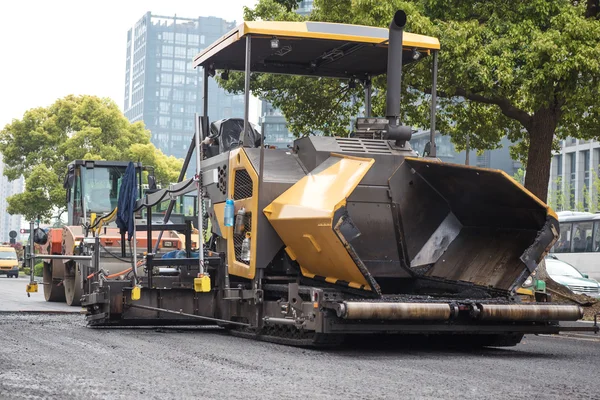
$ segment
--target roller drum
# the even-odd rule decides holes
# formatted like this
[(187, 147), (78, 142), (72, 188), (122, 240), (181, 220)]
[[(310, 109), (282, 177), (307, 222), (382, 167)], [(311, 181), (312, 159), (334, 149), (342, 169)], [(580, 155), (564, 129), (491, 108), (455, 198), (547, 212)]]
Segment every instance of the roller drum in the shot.
[(78, 263), (70, 262), (65, 265), (65, 274), (63, 282), (66, 303), (70, 306), (81, 306), (81, 297), (83, 293), (81, 274), (81, 267)]
[(583, 317), (583, 310), (580, 306), (574, 305), (498, 305), (478, 304), (479, 312), (478, 319), (485, 321), (524, 321), (537, 322), (560, 321), (574, 321)]
[(65, 290), (62, 284), (64, 277), (64, 265), (60, 262), (56, 262), (56, 260), (52, 260), (51, 263), (43, 262), (43, 278), (44, 296), (47, 302), (65, 302)]
[(338, 315), (345, 319), (357, 320), (361, 319), (392, 320), (446, 320), (450, 319), (452, 312), (451, 306), (447, 304), (423, 303), (396, 303), (382, 302), (378, 303), (368, 302), (344, 302), (341, 305)]

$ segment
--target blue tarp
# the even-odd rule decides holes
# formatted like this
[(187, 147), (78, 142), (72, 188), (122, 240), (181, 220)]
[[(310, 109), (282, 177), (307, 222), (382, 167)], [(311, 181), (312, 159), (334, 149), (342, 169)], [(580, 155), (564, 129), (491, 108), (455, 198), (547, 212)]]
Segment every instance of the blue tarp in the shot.
[[(186, 254), (185, 250), (174, 250), (176, 251), (172, 251), (165, 253), (162, 257), (162, 259), (175, 259), (186, 258)], [(197, 252), (191, 252), (191, 258), (199, 258), (199, 253)]]
[(128, 237), (127, 240), (130, 241), (132, 237), (134, 229), (134, 210), (138, 192), (136, 173), (133, 162), (129, 162), (127, 168), (123, 177), (118, 197), (118, 209), (116, 222), (121, 234), (127, 233)]

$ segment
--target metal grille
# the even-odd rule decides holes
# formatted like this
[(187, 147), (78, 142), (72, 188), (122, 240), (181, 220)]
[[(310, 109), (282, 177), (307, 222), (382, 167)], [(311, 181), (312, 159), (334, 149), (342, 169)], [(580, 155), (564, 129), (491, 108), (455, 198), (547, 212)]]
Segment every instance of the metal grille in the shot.
[(234, 200), (239, 200), (252, 197), (253, 195), (253, 189), (252, 180), (246, 169), (236, 170), (235, 173), (234, 188), (234, 192), (233, 196)]
[[(243, 261), (241, 258), (241, 253), (242, 243), (245, 237), (246, 237), (246, 233), (251, 232), (252, 225), (251, 227), (252, 214), (248, 211), (245, 216), (245, 229), (242, 235), (234, 235), (234, 245), (235, 255), (236, 261), (249, 265), (249, 261)], [(254, 254), (250, 253), (250, 258), (252, 258)], [(250, 241), (255, 239), (251, 236)]]
[(598, 293), (598, 288), (596, 287), (588, 286), (584, 286), (568, 285), (568, 286), (571, 290), (576, 292), (591, 293)]
[(384, 140), (370, 139), (344, 138), (336, 138), (336, 141), (340, 147), (342, 151), (361, 153), (389, 154), (392, 154), (392, 152), (388, 142)]
[(223, 165), (218, 167), (218, 181), (217, 186), (218, 190), (220, 190), (222, 194), (226, 195), (227, 171), (227, 165)]

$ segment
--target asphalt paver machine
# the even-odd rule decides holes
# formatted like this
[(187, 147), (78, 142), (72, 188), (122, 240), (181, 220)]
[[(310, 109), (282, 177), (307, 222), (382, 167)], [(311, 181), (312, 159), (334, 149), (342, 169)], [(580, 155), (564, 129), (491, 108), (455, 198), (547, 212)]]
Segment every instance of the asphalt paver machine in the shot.
[[(439, 42), (436, 38), (403, 32), (407, 14), (397, 11), (388, 29), (320, 22), (244, 22), (196, 56), (192, 63), (204, 71), (204, 102), (202, 115), (196, 117), (196, 132), (185, 160), (184, 171), (196, 155), (196, 175), (167, 188), (138, 198), (134, 209), (151, 212), (154, 205), (192, 191), (198, 191), (198, 225), (201, 231), (210, 223), (207, 242), (200, 240), (198, 251), (175, 257), (160, 257), (148, 239), (146, 255), (139, 254), (140, 273), (129, 279), (103, 274), (101, 264), (81, 275), (82, 298), (89, 326), (206, 324), (222, 326), (239, 335), (295, 345), (333, 345), (354, 334), (425, 334), (452, 335), (480, 345), (517, 345), (525, 333), (554, 333), (568, 329), (597, 329), (559, 326), (559, 321), (579, 320), (583, 312), (580, 306), (544, 303), (520, 303), (516, 291), (547, 253), (559, 235), (559, 226), (553, 210), (501, 171), (444, 163), (436, 158), (435, 135), (436, 86)], [(343, 79), (365, 85), (365, 116), (357, 118), (355, 129), (345, 137), (307, 135), (296, 140), (290, 149), (266, 149), (263, 135), (248, 122), (251, 73), (286, 74)], [(409, 146), (412, 130), (399, 120), (402, 67), (414, 62), (429, 63), (432, 72), (431, 137), (426, 157), (421, 157)], [(209, 121), (207, 81), (218, 71), (245, 71), (245, 118), (220, 121)], [(387, 73), (386, 116), (371, 117), (371, 80)], [(135, 225), (138, 232), (159, 237), (164, 227), (148, 218), (145, 225)]]

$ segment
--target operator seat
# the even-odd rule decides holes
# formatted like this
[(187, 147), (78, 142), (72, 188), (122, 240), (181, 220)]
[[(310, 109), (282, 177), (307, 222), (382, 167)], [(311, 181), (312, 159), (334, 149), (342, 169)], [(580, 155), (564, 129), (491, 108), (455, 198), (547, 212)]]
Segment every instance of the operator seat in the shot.
[[(232, 150), (240, 146), (240, 137), (244, 127), (244, 120), (240, 118), (230, 118), (226, 119), (222, 119), (211, 123), (210, 126), (209, 138), (213, 139), (213, 143), (206, 148), (205, 154), (207, 158)], [(253, 124), (250, 124), (249, 138), (247, 138), (246, 143), (252, 143), (251, 147), (260, 147), (261, 138), (259, 132)]]

